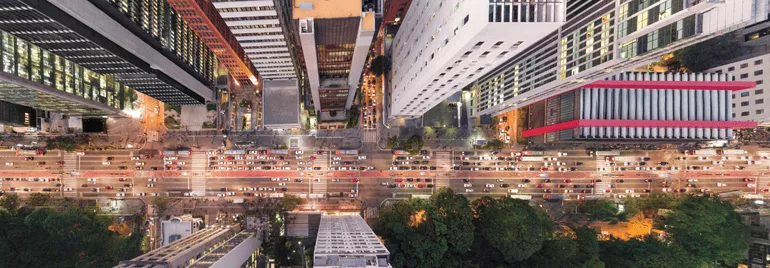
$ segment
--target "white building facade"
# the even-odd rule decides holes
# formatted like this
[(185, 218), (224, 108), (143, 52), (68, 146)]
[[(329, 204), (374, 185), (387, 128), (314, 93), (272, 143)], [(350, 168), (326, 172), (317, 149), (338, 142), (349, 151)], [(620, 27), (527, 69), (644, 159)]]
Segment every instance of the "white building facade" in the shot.
[(768, 14), (768, 0), (646, 0), (640, 1), (618, 0), (593, 1), (590, 8), (572, 11), (574, 15), (567, 23), (536, 44), (477, 80), (478, 90), (473, 92), (473, 116), (493, 114), (528, 105), (577, 88), (589, 83), (657, 61), (662, 55), (766, 19)]
[(221, 0), (213, 0), (213, 3), (228, 26), (264, 80), (297, 79), (297, 73), (289, 51), (287, 39), (281, 25), (273, 0), (247, 0), (243, 1)]
[(323, 215), (321, 219), (315, 245), (314, 254), (313, 267), (392, 267), (389, 262), (389, 252), (366, 223), (360, 215)]
[(393, 42), (391, 81), (392, 87), (390, 118), (419, 116), (446, 98), (456, 93), (482, 75), (519, 53), (559, 27), (566, 21), (566, 0), (448, 0), (446, 1), (419, 1), (412, 3)]
[(708, 70), (714, 72), (733, 73), (736, 81), (749, 81), (756, 82), (756, 87), (734, 92), (732, 95), (732, 116), (733, 120), (752, 121), (756, 122), (761, 126), (770, 126), (770, 88), (767, 83), (770, 83), (770, 54), (767, 54), (735, 62)]

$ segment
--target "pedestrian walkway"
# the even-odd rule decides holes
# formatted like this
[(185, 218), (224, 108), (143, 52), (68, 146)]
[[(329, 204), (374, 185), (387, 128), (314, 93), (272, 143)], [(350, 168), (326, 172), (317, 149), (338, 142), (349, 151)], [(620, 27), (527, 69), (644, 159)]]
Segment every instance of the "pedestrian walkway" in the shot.
[(435, 178), (434, 181), (435, 187), (433, 188), (438, 189), (444, 187), (448, 188), (450, 187), (450, 183), (449, 178)]
[(204, 152), (196, 151), (197, 152), (193, 152), (191, 162), (191, 170), (194, 171), (205, 171), (207, 166), (207, 156)]
[(192, 175), (190, 184), (191, 192), (192, 192), (194, 196), (206, 196), (206, 177), (204, 176), (193, 176)]
[(368, 219), (377, 218), (378, 216), (378, 207), (367, 207), (365, 210), (365, 212), (364, 219)]
[(325, 178), (319, 178), (319, 180), (318, 182), (314, 181), (316, 180), (312, 181), (312, 193), (315, 194), (323, 194), (327, 193), (327, 181), (329, 181)]
[(68, 173), (71, 172), (78, 172), (79, 170), (79, 165), (78, 156), (74, 153), (64, 153), (63, 158), (64, 163), (63, 168), (64, 171)]
[(451, 169), (453, 163), (452, 154), (451, 152), (443, 151), (437, 151), (434, 156), (437, 168), (441, 170), (447, 170)]
[(364, 143), (377, 143), (378, 141), (377, 137), (378, 135), (377, 130), (375, 129), (365, 129), (362, 133)]

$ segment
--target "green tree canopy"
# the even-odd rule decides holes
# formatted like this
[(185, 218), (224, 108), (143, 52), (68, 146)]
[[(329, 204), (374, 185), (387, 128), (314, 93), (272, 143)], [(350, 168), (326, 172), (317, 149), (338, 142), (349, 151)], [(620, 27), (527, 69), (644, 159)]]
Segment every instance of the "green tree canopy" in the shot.
[(589, 217), (589, 218), (593, 220), (608, 221), (614, 218), (618, 212), (617, 207), (614, 202), (607, 200), (601, 199), (599, 200), (587, 200), (581, 204), (579, 208), (582, 213), (586, 213)]
[(391, 65), (390, 59), (388, 57), (380, 55), (375, 58), (371, 61), (371, 72), (376, 75), (379, 76), (390, 71)]
[(283, 211), (292, 211), (296, 209), (300, 205), (304, 204), (305, 200), (295, 195), (287, 194), (283, 196), (282, 203), (281, 203)]
[(651, 268), (666, 267), (699, 267), (698, 263), (691, 255), (676, 244), (669, 244), (652, 236), (649, 236), (642, 239), (631, 239), (627, 241), (613, 238), (607, 241), (600, 241), (600, 246), (601, 260), (605, 262), (607, 267)]
[(50, 200), (51, 199), (51, 195), (50, 194), (40, 193), (31, 193), (27, 200), (27, 204), (31, 206), (46, 206)]
[(662, 221), (666, 227), (666, 231), (674, 242), (703, 263), (712, 263), (723, 261), (728, 263), (741, 261), (746, 257), (751, 241), (748, 226), (743, 223), (739, 215), (729, 203), (715, 198), (704, 196), (695, 196), (680, 200), (671, 212), (663, 217)]
[(0, 206), (8, 212), (15, 215), (19, 208), (20, 204), (20, 199), (18, 195), (14, 194), (6, 194), (1, 197), (0, 198)]
[(451, 267), (458, 267), (463, 261), (462, 256), (467, 253), (474, 240), (473, 212), (470, 207), (470, 203), (466, 197), (462, 195), (456, 194), (449, 188), (441, 188), (431, 198), (431, 202), (441, 216), (439, 218), (447, 228), (446, 242), (447, 241), (448, 250), (443, 259), (444, 266)]
[(509, 198), (493, 199), (487, 196), (472, 201), (472, 207), (475, 213), (474, 225), (476, 226), (476, 239), (473, 246), (474, 256), (474, 262), (485, 267), (493, 267), (501, 265), (510, 265), (516, 262), (525, 260), (541, 249), (550, 223), (544, 216), (529, 205), (527, 201)]

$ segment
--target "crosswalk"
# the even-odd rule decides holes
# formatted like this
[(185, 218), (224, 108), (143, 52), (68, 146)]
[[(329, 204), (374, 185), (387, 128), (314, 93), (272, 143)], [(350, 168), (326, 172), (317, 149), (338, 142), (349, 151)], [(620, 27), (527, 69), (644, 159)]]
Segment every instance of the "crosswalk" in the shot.
[(451, 152), (441, 151), (437, 151), (439, 152), (435, 152), (435, 156), (434, 156), (436, 163), (437, 168), (443, 170), (447, 170), (451, 168), (452, 166), (452, 156)]
[(193, 176), (190, 181), (191, 192), (196, 196), (205, 196), (206, 194), (206, 180), (205, 176)]
[(207, 156), (205, 153), (201, 152), (194, 152), (192, 155), (191, 163), (191, 167), (192, 171), (202, 171), (206, 170), (207, 164)]
[(79, 169), (79, 163), (77, 155), (74, 153), (66, 153), (63, 155), (63, 159), (64, 163), (63, 168), (65, 172), (73, 172), (73, 171), (77, 172)]
[(312, 186), (312, 193), (317, 194), (322, 194), (327, 193), (327, 179), (323, 178), (319, 178), (319, 181), (317, 182), (314, 180), (313, 179)]
[(365, 129), (362, 133), (364, 143), (376, 143), (378, 142), (377, 135), (377, 130), (375, 129)]
[(434, 181), (435, 188), (437, 189), (445, 187), (448, 188), (450, 187), (449, 178), (435, 178)]

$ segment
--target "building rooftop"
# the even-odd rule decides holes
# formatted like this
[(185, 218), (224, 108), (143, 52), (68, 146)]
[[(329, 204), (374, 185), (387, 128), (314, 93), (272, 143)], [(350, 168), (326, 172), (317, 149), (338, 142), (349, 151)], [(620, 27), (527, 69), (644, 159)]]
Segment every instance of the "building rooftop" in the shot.
[(310, 17), (315, 18), (334, 18), (357, 17), (362, 17), (362, 0), (293, 0), (293, 19), (302, 19)]
[[(231, 252), (233, 252), (235, 248), (239, 246), (246, 241), (251, 242), (250, 238), (251, 238), (257, 234), (257, 232), (247, 231), (242, 231), (225, 242), (221, 245), (199, 259), (188, 267), (193, 268), (204, 268), (211, 267)], [(251, 245), (256, 249), (259, 245)]]
[(363, 219), (360, 215), (322, 215), (314, 251), (314, 267), (321, 267), (329, 266), (336, 267), (391, 267), (389, 263), (389, 252), (379, 240), (376, 235)]
[(293, 128), (300, 127), (299, 110), (299, 90), (297, 80), (292, 79), (290, 80), (268, 80), (263, 82), (263, 123), (266, 128)]

